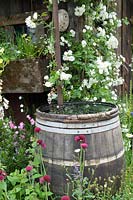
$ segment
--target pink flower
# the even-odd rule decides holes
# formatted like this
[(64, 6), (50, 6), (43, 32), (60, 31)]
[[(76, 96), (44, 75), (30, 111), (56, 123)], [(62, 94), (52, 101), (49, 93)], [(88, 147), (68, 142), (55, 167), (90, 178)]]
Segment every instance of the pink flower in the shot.
[(63, 196), (62, 195), (61, 200), (70, 200), (70, 197), (68, 196)]
[(3, 181), (5, 177), (2, 175), (0, 175), (0, 181)]
[(85, 142), (86, 140), (86, 139), (85, 135), (77, 135), (79, 136), (75, 136), (74, 139), (76, 142), (80, 142), (78, 141)]
[(75, 136), (74, 139), (77, 143), (78, 142), (80, 141), (80, 137), (79, 136)]
[(0, 175), (3, 175), (5, 178), (7, 176), (6, 172), (2, 170), (0, 170)]
[(37, 140), (37, 144), (41, 145), (43, 142), (43, 140), (39, 139)]
[(80, 139), (80, 141), (85, 142), (86, 140), (86, 139), (85, 135), (79, 135)]
[(24, 129), (24, 123), (22, 122), (21, 121), (18, 127), (21, 131), (22, 130)]
[(39, 133), (41, 130), (41, 128), (37, 127), (35, 127), (34, 130), (34, 132)]
[(31, 119), (30, 115), (28, 115), (25, 117), (29, 120), (31, 120)]
[(46, 148), (46, 144), (43, 140), (39, 139), (38, 138), (37, 142), (40, 146), (41, 144), (41, 146), (44, 150)]
[(48, 175), (44, 175), (46, 176), (43, 176), (44, 180), (45, 181), (49, 183), (50, 183), (51, 179), (52, 178)]
[(16, 125), (11, 121), (10, 120), (9, 125), (11, 129), (16, 129), (17, 127), (18, 126), (14, 126)]
[(35, 120), (34, 119), (30, 119), (31, 126), (32, 125), (36, 124), (35, 123)]
[(39, 178), (40, 185), (41, 184), (45, 183), (44, 182), (44, 178), (43, 177)]
[(88, 144), (86, 143), (82, 143), (80, 144), (81, 148), (85, 149), (88, 148)]
[(41, 145), (41, 146), (44, 150), (46, 147), (46, 143), (43, 142)]
[(45, 182), (50, 183), (51, 179), (52, 178), (48, 175), (44, 175), (43, 177), (39, 178), (40, 185), (41, 184), (43, 184)]
[(25, 168), (27, 172), (30, 172), (33, 168), (33, 167), (29, 165), (30, 166), (28, 166)]

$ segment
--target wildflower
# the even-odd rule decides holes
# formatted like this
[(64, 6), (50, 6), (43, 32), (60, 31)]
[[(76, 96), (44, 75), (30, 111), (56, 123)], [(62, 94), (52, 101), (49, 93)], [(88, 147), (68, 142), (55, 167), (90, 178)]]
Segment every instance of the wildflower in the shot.
[(85, 5), (83, 5), (80, 7), (77, 6), (75, 9), (75, 16), (80, 16), (78, 17), (82, 16), (85, 11)]
[(13, 122), (11, 121), (10, 120), (9, 125), (11, 129), (16, 129), (17, 128)]
[(85, 142), (86, 140), (86, 139), (85, 135), (77, 135), (79, 136), (75, 136), (74, 140), (77, 142), (82, 141), (80, 142)]
[(22, 130), (24, 129), (24, 123), (22, 122), (21, 121), (18, 127), (21, 131)]
[(62, 195), (61, 200), (70, 200), (70, 197), (68, 196), (63, 196)]
[(52, 178), (48, 175), (44, 175), (43, 177), (39, 178), (40, 185), (41, 184), (43, 184), (45, 182), (50, 183), (51, 179)]
[(49, 183), (51, 181), (51, 177), (48, 175), (45, 175), (43, 178), (45, 179), (43, 180)]
[(70, 74), (64, 73), (66, 72), (61, 72), (60, 76), (60, 80), (68, 80), (72, 78), (72, 75)]
[(44, 80), (48, 80), (49, 78), (49, 76), (47, 74), (45, 77), (44, 75)]
[(112, 35), (111, 35), (108, 41), (107, 40), (107, 45), (110, 50), (111, 48), (114, 49), (118, 48), (118, 41), (116, 37)]
[(37, 127), (35, 127), (34, 130), (34, 132), (39, 133), (41, 130), (41, 128)]
[(41, 145), (41, 146), (44, 150), (46, 148), (46, 144), (43, 142)]
[(81, 148), (85, 149), (88, 148), (88, 144), (86, 143), (82, 143), (80, 144)]
[(35, 124), (35, 120), (33, 119), (30, 120), (31, 125), (34, 125)]
[(31, 120), (31, 119), (30, 115), (28, 115), (25, 117), (29, 120)]
[(70, 32), (72, 37), (75, 37), (75, 33), (76, 34), (74, 30), (71, 29)]
[(43, 140), (39, 139), (38, 141), (37, 139), (37, 144), (40, 145), (44, 150), (46, 147), (46, 145)]
[(30, 172), (33, 168), (33, 167), (29, 165), (30, 166), (28, 166), (25, 168), (27, 172)]
[(79, 153), (80, 151), (80, 149), (75, 149), (74, 151), (75, 153)]
[(38, 16), (38, 13), (36, 12), (34, 12), (33, 17), (34, 20), (37, 20)]
[(44, 178), (42, 177), (40, 178), (39, 179), (39, 183), (42, 184), (44, 183)]
[(52, 83), (47, 81), (45, 84), (46, 87), (52, 87), (53, 84)]
[(87, 42), (84, 40), (83, 39), (81, 43), (83, 48), (87, 45)]
[(39, 139), (37, 140), (37, 144), (41, 145), (43, 142), (43, 140)]
[(3, 181), (5, 177), (2, 175), (0, 175), (0, 181)]

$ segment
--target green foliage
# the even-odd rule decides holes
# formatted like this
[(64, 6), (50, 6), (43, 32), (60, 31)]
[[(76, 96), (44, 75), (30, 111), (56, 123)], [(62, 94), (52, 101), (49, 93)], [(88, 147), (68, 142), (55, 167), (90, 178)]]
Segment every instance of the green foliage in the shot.
[[(6, 118), (5, 120), (0, 120), (0, 134), (0, 156), (2, 164), (6, 166), (7, 167), (6, 171), (8, 172), (6, 173), (12, 172), (16, 169), (18, 169), (18, 170), (24, 167), (28, 164), (29, 159), (29, 155), (27, 151), (31, 145), (31, 136), (33, 136), (34, 132), (34, 125), (31, 125), (29, 121), (26, 121), (28, 122), (24, 124), (24, 128), (22, 129), (18, 126), (15, 125), (10, 119)], [(11, 128), (11, 124), (13, 124), (14, 128)]]

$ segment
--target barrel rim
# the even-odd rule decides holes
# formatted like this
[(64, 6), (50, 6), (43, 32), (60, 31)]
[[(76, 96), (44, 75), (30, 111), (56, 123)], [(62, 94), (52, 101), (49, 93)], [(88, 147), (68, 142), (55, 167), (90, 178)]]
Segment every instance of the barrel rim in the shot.
[[(50, 105), (43, 106), (43, 112), (42, 110), (42, 106), (36, 109), (36, 117), (39, 118), (46, 120), (64, 122), (69, 123), (71, 120), (71, 123), (75, 123), (80, 121), (82, 120), (87, 122), (89, 120), (90, 122), (101, 121), (108, 119), (115, 118), (113, 117), (118, 116), (118, 107), (114, 104), (110, 103), (96, 102), (74, 102), (73, 104), (77, 105), (77, 104), (81, 105), (86, 104), (92, 104), (102, 105), (100, 104), (111, 107), (111, 110), (103, 112), (92, 113), (86, 114), (62, 114), (48, 113)], [(70, 105), (73, 103), (65, 103), (64, 106), (66, 105)], [(55, 103), (54, 105), (56, 105)]]

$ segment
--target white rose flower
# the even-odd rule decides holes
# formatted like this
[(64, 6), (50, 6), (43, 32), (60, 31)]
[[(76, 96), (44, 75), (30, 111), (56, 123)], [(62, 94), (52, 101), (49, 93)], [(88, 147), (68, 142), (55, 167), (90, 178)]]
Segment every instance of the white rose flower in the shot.
[(82, 47), (84, 48), (87, 44), (88, 43), (84, 40), (82, 40), (81, 44), (82, 42)]
[(44, 80), (48, 80), (49, 78), (49, 76), (47, 74), (45, 77), (44, 75)]
[(110, 50), (111, 48), (114, 49), (118, 48), (118, 41), (116, 37), (112, 35), (111, 35), (108, 41), (107, 40), (107, 45)]
[(53, 85), (53, 83), (47, 81), (45, 84), (46, 87), (52, 87)]
[(69, 58), (69, 62), (70, 60), (71, 62), (75, 60), (75, 57), (74, 56), (70, 56)]
[(72, 78), (72, 75), (70, 74), (64, 73), (66, 72), (61, 72), (60, 75), (60, 80), (68, 80)]
[(34, 12), (33, 17), (34, 20), (37, 20), (38, 16), (37, 12)]
[(86, 29), (83, 29), (83, 33), (86, 33)]
[(85, 11), (85, 5), (80, 6), (82, 7), (78, 7), (78, 5), (75, 9), (75, 13), (74, 11), (75, 16), (82, 16)]
[(97, 33), (97, 36), (100, 37), (104, 37), (106, 33), (105, 31), (106, 30), (100, 27), (97, 28), (97, 29), (99, 33)]
[(74, 30), (71, 29), (70, 32), (72, 37), (75, 37), (75, 33), (76, 34)]

